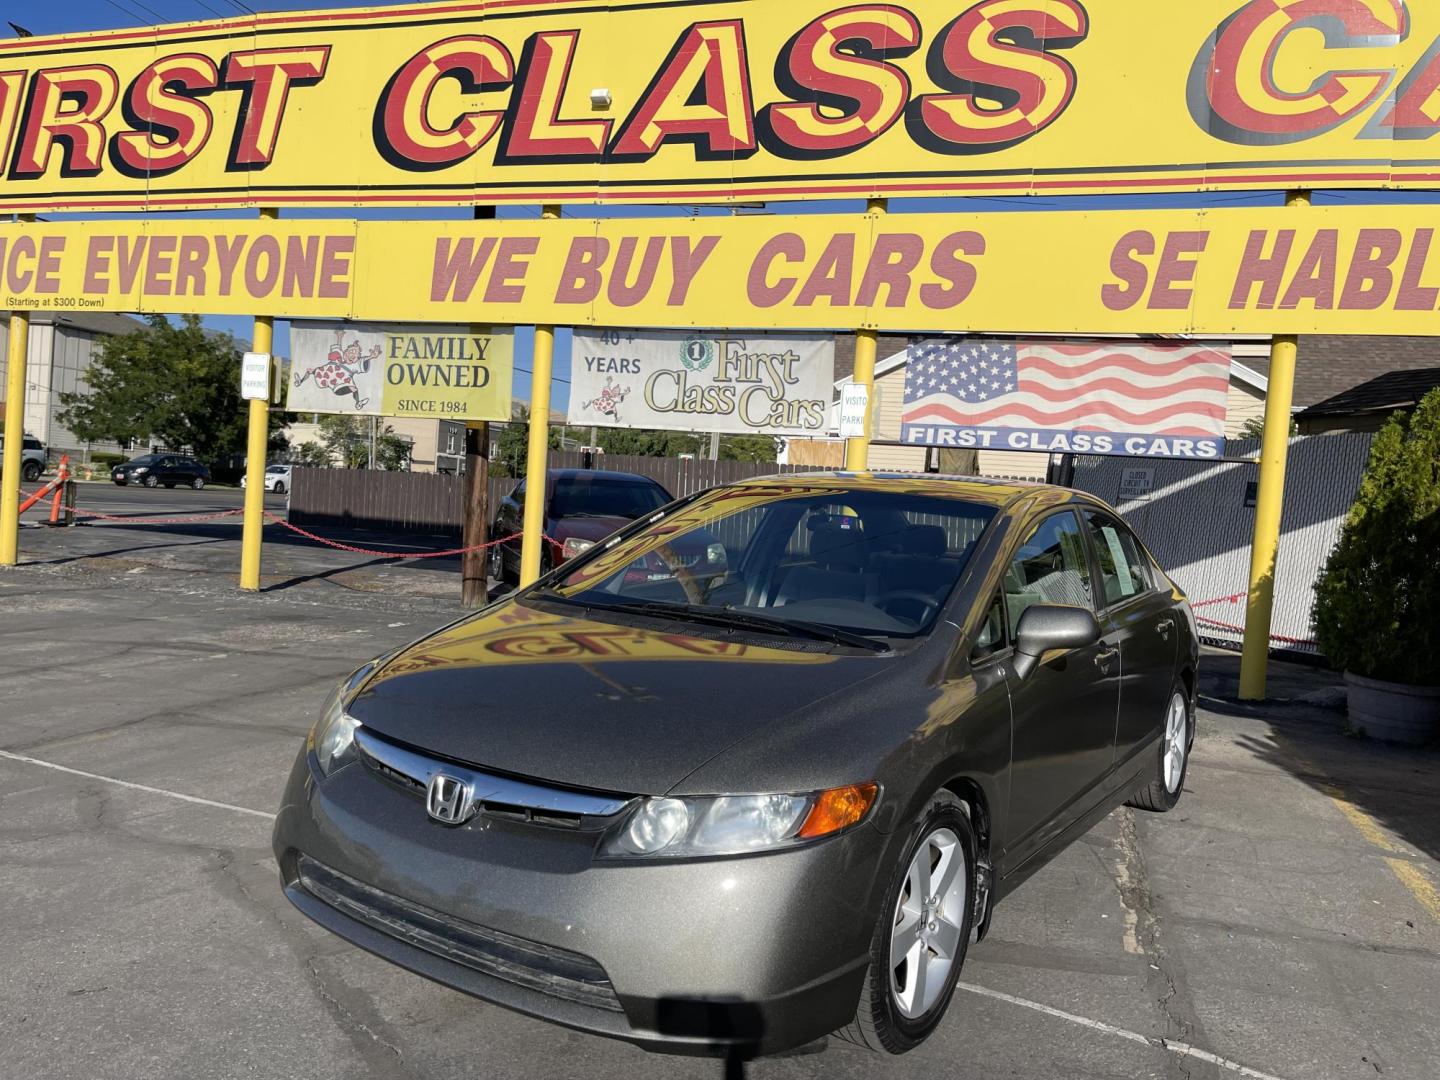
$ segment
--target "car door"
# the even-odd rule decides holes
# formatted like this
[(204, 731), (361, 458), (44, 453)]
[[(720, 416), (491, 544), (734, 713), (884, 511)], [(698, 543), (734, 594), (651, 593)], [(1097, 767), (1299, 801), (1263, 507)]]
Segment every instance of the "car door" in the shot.
[(153, 468), (159, 482), (163, 484), (174, 483), (176, 479), (175, 473), (176, 467), (176, 459), (171, 456), (163, 456)]
[[(511, 494), (501, 500), (497, 513), (493, 539), (504, 539), (518, 534), (522, 531), (524, 502), (526, 483), (523, 478)], [(501, 544), (502, 558), (507, 565), (519, 567), (519, 541)]]
[[(1103, 633), (1098, 642), (1079, 649), (1049, 652), (1025, 680), (1012, 679), (1013, 740), (1007, 862), (1019, 866), (1092, 806), (1112, 765), (1120, 686), (1120, 656), (1114, 633)], [(1025, 609), (1036, 604), (1063, 604), (1093, 608), (1089, 552), (1078, 514), (1068, 508), (1040, 520), (1011, 554), (1003, 581), (1010, 644)]]
[(1160, 735), (1175, 675), (1179, 630), (1170, 593), (1157, 587), (1148, 559), (1131, 530), (1115, 516), (1098, 511), (1087, 511), (1084, 515), (1098, 573), (1097, 596), (1104, 609), (1104, 621), (1115, 636), (1121, 651), (1120, 707), (1117, 716), (1115, 752), (1116, 766), (1122, 766)]

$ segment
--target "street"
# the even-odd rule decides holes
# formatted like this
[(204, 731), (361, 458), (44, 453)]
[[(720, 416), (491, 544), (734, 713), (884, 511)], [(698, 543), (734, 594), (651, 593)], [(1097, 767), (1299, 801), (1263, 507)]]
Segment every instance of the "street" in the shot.
[[(0, 940), (8, 975), (0, 989), (3, 1077), (306, 1077), (678, 1078), (720, 1076), (720, 1063), (659, 1056), (529, 1020), (432, 984), (352, 948), (308, 923), (282, 897), (269, 847), (270, 818), (290, 764), (328, 689), (355, 665), (458, 615), (456, 561), (428, 569), (289, 543), (266, 543), (266, 591), (244, 596), (233, 589), (238, 523), (140, 528), (111, 525), (22, 532), (23, 565), (0, 573), (0, 675), (8, 704), (0, 747)], [(1199, 735), (1183, 803), (1166, 817), (1120, 809), (1000, 906), (990, 938), (972, 949), (956, 999), (938, 1035), (906, 1058), (881, 1058), (832, 1039), (821, 1053), (750, 1063), (751, 1077), (1155, 1078), (1309, 1080), (1382, 1076), (1429, 1080), (1440, 1052), (1433, 1002), (1440, 975), (1438, 756), (1343, 737), (1330, 673), (1277, 663), (1273, 702), (1260, 709), (1235, 703), (1236, 657), (1211, 650), (1204, 659)], [(239, 492), (144, 492), (83, 485), (81, 507), (131, 514), (235, 508)]]

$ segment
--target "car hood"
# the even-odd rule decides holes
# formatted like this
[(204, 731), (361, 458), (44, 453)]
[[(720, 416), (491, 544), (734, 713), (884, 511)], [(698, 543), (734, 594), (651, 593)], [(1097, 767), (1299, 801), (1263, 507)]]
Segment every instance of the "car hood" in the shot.
[(662, 632), (509, 602), (419, 641), (386, 659), (346, 708), (360, 723), (382, 735), (478, 767), (587, 789), (632, 794), (663, 794), (716, 755), (888, 668), (885, 658), (790, 649), (690, 634), (683, 623), (666, 624)]

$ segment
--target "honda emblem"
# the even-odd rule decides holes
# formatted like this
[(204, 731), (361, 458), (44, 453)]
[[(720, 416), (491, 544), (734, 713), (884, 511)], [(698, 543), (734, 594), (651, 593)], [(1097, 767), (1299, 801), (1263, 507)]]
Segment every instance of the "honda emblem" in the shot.
[(475, 812), (473, 791), (470, 785), (455, 777), (442, 773), (436, 773), (429, 781), (426, 801), (427, 813), (431, 819), (446, 825), (455, 826), (465, 823)]

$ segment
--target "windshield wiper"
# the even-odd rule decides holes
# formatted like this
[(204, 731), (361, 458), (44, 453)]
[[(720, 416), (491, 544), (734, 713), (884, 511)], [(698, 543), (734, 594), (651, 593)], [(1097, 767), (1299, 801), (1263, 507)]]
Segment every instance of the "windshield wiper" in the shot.
[(595, 609), (620, 611), (636, 614), (664, 617), (676, 617), (725, 627), (749, 629), (764, 633), (823, 640), (876, 652), (889, 652), (889, 646), (870, 637), (826, 624), (741, 612), (732, 609), (659, 602), (594, 603)]

